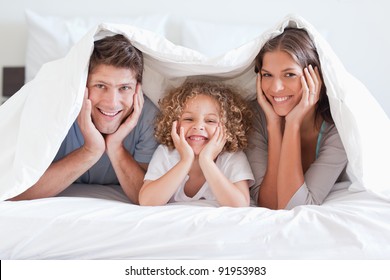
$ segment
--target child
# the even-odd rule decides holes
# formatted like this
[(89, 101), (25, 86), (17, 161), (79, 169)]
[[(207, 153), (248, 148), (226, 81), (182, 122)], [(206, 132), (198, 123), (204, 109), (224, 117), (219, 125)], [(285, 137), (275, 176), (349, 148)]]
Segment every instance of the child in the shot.
[(161, 143), (153, 155), (140, 192), (139, 200), (141, 205), (163, 205), (170, 202), (199, 200), (201, 199), (217, 201), (221, 206), (250, 206), (249, 188), (253, 181), (253, 175), (246, 156), (242, 151), (247, 145), (247, 134), (250, 127), (251, 111), (246, 103), (233, 88), (217, 83), (197, 81), (199, 82), (186, 82), (180, 87), (171, 91), (160, 103), (161, 114), (157, 117), (156, 134), (157, 140)]

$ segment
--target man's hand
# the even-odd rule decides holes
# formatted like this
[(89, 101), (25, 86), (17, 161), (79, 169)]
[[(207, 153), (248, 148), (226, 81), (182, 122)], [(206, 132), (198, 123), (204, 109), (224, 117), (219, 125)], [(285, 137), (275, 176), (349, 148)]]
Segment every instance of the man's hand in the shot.
[(105, 148), (105, 144), (104, 139), (102, 135), (95, 126), (92, 121), (91, 114), (92, 107), (91, 102), (88, 98), (88, 88), (86, 88), (85, 91), (83, 103), (82, 107), (77, 119), (78, 124), (82, 134), (84, 138), (84, 143), (83, 148), (87, 151), (93, 154), (100, 155), (104, 154)]
[(136, 92), (133, 96), (133, 111), (119, 127), (118, 130), (111, 134), (105, 135), (106, 152), (111, 162), (119, 181), (121, 187), (128, 197), (133, 203), (138, 204), (138, 200), (139, 190), (142, 186), (145, 173), (143, 168), (124, 147), (123, 142), (129, 133), (134, 129), (137, 124), (143, 108), (144, 100), (140, 84), (138, 83), (136, 88)]
[(138, 83), (136, 87), (136, 91), (133, 97), (133, 111), (120, 126), (117, 131), (111, 134), (105, 136), (106, 150), (108, 154), (112, 151), (114, 152), (116, 150), (122, 145), (123, 141), (128, 134), (132, 131), (137, 124), (143, 108), (144, 100), (143, 94), (142, 92), (141, 85)]

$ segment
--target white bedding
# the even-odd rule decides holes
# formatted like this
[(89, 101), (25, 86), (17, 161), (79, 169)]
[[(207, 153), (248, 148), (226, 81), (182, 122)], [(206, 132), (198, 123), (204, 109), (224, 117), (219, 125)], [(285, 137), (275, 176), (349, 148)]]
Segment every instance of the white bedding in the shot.
[[(0, 130), (4, 136), (0, 138), (0, 227), (0, 259), (239, 259), (390, 259), (390, 173), (382, 162), (390, 157), (390, 121), (366, 88), (346, 71), (340, 61), (314, 27), (298, 16), (288, 16), (274, 27), (239, 47), (215, 57), (210, 57), (193, 50), (175, 45), (157, 34), (132, 26), (109, 24), (102, 24), (88, 33), (64, 58), (45, 64), (34, 78), (0, 108)], [(349, 158), (347, 171), (353, 181), (348, 190), (332, 193), (322, 206), (299, 206), (290, 211), (274, 211), (262, 208), (218, 208), (205, 202), (176, 204), (160, 207), (142, 207), (130, 204), (118, 187), (74, 185), (59, 197), (31, 201), (9, 202), (5, 200), (23, 191), (36, 182), (50, 164), (69, 128), (80, 111), (86, 80), (88, 60), (95, 39), (114, 33), (124, 33), (145, 55), (144, 92), (156, 103), (166, 88), (181, 84), (188, 75), (205, 75), (244, 87), (247, 91), (246, 99), (255, 99), (255, 78), (253, 60), (265, 40), (276, 35), (287, 25), (305, 28), (313, 39), (319, 52), (333, 116)]]
[(210, 203), (200, 202), (154, 207), (142, 207), (129, 204), (124, 194), (119, 189), (101, 186), (74, 185), (60, 197), (18, 202), (0, 202), (0, 219), (2, 226), (0, 233), (0, 259), (390, 259), (390, 214), (388, 203), (366, 192), (351, 193), (347, 191), (334, 192), (322, 206), (299, 206), (290, 211), (284, 210), (275, 211), (262, 208), (240, 208), (216, 207)]
[(1, 156), (0, 161), (0, 199), (4, 200), (22, 192), (35, 183), (50, 164), (68, 130), (80, 111), (86, 82), (89, 57), (93, 47), (93, 41), (104, 36), (121, 33), (129, 37), (133, 44), (144, 53), (145, 65), (143, 84), (143, 91), (156, 103), (168, 87), (178, 86), (186, 77), (204, 75), (246, 88), (246, 99), (255, 99), (255, 84), (254, 59), (262, 45), (269, 38), (277, 35), (287, 26), (297, 26), (307, 30), (315, 43), (320, 57), (332, 114), (349, 159), (347, 171), (352, 180), (351, 191), (367, 190), (390, 201), (390, 173), (385, 165), (378, 163), (378, 158), (386, 160), (390, 158), (390, 121), (383, 110), (363, 84), (347, 72), (331, 48), (314, 27), (299, 16), (288, 16), (273, 28), (246, 43), (219, 56), (209, 57), (191, 49), (175, 45), (158, 34), (132, 26), (111, 24), (101, 24), (86, 34), (70, 51), (64, 58), (43, 65), (36, 77), (0, 107), (0, 130), (8, 135), (0, 139)]

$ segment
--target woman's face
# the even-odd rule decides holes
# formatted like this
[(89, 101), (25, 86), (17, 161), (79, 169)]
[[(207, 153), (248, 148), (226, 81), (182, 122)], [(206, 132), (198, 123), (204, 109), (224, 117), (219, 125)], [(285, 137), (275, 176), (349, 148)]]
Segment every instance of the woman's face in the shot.
[(216, 100), (209, 96), (201, 94), (188, 100), (184, 108), (182, 115), (179, 120), (179, 127), (183, 127), (186, 140), (192, 148), (195, 154), (198, 155), (203, 148), (209, 141), (214, 134), (220, 122), (220, 107)]
[(262, 69), (260, 69), (261, 77), (261, 86), (264, 93), (276, 112), (280, 116), (286, 116), (300, 101), (302, 97), (302, 90), (301, 77), (303, 74), (303, 70), (299, 64), (286, 52), (279, 50), (265, 53), (263, 60)]

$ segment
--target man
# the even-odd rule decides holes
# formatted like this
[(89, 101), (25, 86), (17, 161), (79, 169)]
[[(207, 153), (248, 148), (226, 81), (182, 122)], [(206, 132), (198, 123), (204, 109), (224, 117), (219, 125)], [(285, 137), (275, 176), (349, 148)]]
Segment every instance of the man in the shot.
[(141, 187), (147, 166), (157, 145), (154, 135), (154, 119), (158, 109), (154, 105), (147, 97), (144, 98), (141, 89), (143, 66), (143, 57), (141, 52), (132, 46), (129, 40), (121, 35), (115, 35), (95, 41), (94, 50), (91, 56), (90, 61), (87, 84), (83, 105), (76, 121), (72, 126), (62, 144), (53, 162), (34, 186), (10, 200), (23, 200), (55, 196), (64, 190), (73, 183), (104, 184), (120, 184), (124, 192), (132, 202), (138, 204), (138, 194)]

